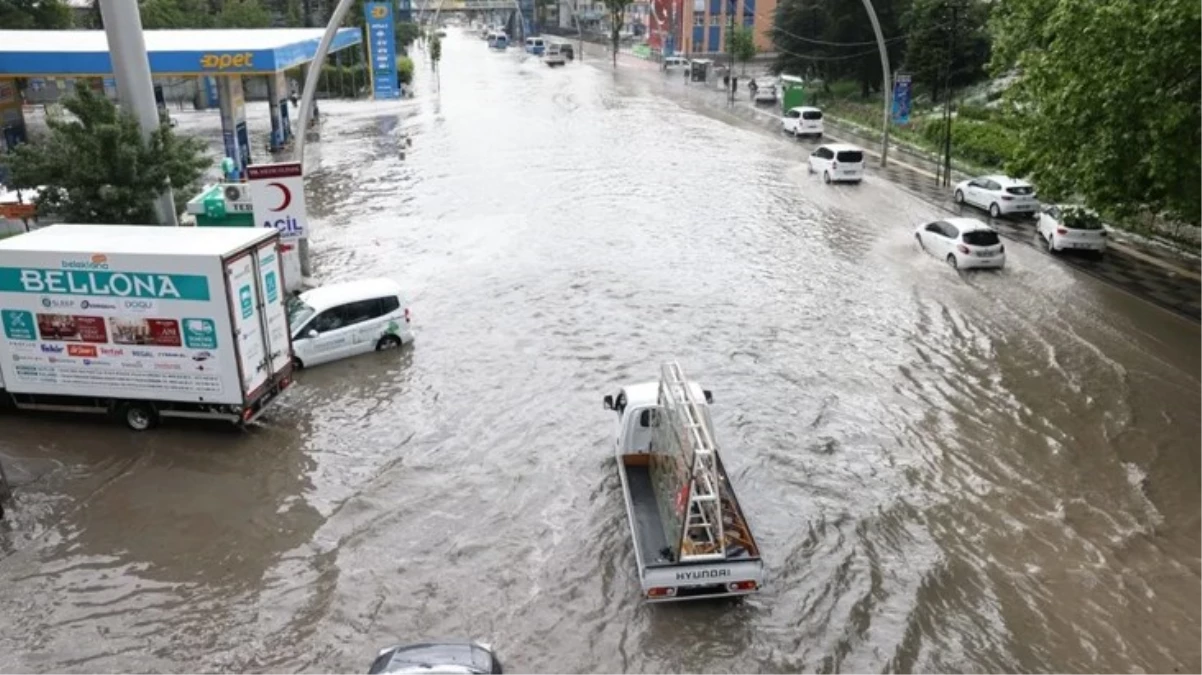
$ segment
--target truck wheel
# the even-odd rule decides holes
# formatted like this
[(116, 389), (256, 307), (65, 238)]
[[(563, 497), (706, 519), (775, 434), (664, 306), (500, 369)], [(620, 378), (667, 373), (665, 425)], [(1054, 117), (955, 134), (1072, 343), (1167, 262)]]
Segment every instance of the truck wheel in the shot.
[(137, 431), (145, 431), (150, 429), (157, 425), (159, 417), (154, 407), (146, 403), (138, 402), (133, 402), (125, 405), (122, 411), (122, 418), (127, 426), (132, 430)]
[(396, 335), (384, 335), (377, 343), (376, 348), (377, 351), (382, 351), (394, 349), (401, 346), (402, 342)]

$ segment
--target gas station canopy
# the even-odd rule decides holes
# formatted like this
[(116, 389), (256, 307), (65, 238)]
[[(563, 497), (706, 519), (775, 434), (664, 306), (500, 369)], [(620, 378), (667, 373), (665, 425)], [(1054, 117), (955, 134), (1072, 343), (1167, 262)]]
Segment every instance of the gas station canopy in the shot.
[[(149, 30), (144, 33), (151, 71), (154, 76), (249, 75), (269, 75), (312, 61), (325, 29), (230, 29), (182, 30)], [(8, 77), (105, 77), (113, 74), (106, 34), (101, 30), (66, 30), (62, 31), (0, 30), (0, 79)], [(361, 32), (354, 28), (341, 28), (330, 46), (330, 53), (361, 43)]]

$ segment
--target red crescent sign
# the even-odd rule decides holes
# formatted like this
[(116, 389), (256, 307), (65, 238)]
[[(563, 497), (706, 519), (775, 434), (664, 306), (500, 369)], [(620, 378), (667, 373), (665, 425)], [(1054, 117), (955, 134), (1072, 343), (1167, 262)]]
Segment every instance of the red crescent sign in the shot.
[(290, 205), (292, 197), (289, 189), (284, 185), (278, 182), (267, 183), (269, 188), (273, 186), (279, 189), (283, 195), (283, 199), (282, 204), (278, 207), (270, 210), (277, 212), (282, 211)]

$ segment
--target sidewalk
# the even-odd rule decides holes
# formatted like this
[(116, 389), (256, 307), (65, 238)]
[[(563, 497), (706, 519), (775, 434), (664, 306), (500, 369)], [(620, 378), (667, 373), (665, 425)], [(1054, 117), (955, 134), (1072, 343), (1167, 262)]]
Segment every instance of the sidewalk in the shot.
[[(1063, 263), (1169, 310), (1197, 321), (1202, 321), (1202, 265), (1200, 259), (1153, 242), (1140, 241), (1136, 235), (1111, 229), (1113, 236), (1107, 254), (1099, 260), (1069, 255), (1056, 255)], [(849, 142), (860, 146), (877, 162), (869, 162), (869, 173), (889, 180), (938, 208), (954, 215), (963, 213), (990, 223), (1002, 236), (1041, 251), (1046, 250), (1036, 233), (1034, 222), (990, 218), (986, 212), (953, 204), (951, 189), (935, 185), (935, 163), (925, 157), (925, 153), (890, 143), (889, 162), (885, 168), (879, 168), (880, 137), (869, 137), (852, 124), (827, 116), (824, 142)], [(752, 105), (745, 95), (737, 95), (733, 106), (727, 99), (727, 94), (720, 88), (698, 84), (688, 84), (692, 92), (703, 90), (710, 94), (704, 99), (710, 108), (749, 121), (778, 136), (785, 142), (791, 141), (781, 133), (781, 120), (774, 107), (760, 108)], [(646, 60), (620, 52), (619, 66), (646, 64)], [(970, 177), (953, 169), (952, 184)], [(809, 150), (817, 146), (815, 142), (801, 141), (801, 145)]]

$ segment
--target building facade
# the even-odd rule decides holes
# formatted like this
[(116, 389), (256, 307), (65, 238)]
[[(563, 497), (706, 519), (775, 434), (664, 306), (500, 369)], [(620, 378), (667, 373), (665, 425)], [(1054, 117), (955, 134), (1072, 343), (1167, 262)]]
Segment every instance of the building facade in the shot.
[(773, 47), (771, 32), (778, 0), (654, 0), (650, 18), (649, 45), (665, 54), (708, 54), (727, 52), (725, 37), (733, 14), (734, 24), (754, 29), (757, 48), (761, 52), (771, 51)]

